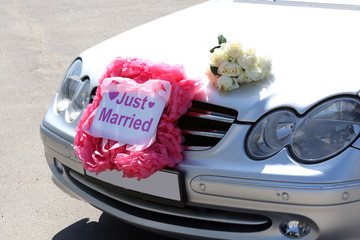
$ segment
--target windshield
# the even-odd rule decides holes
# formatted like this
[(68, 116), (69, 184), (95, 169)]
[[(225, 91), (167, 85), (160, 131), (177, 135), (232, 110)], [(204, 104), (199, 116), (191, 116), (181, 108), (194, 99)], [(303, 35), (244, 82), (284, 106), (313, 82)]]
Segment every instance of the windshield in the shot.
[(298, 0), (275, 0), (272, 2), (295, 2), (312, 3), (330, 4), (353, 5), (360, 6), (360, 0), (300, 0), (302, 1)]
[(292, 6), (314, 7), (327, 8), (343, 9), (356, 10), (360, 10), (360, 0), (235, 0), (233, 1), (240, 2), (255, 3), (276, 4)]

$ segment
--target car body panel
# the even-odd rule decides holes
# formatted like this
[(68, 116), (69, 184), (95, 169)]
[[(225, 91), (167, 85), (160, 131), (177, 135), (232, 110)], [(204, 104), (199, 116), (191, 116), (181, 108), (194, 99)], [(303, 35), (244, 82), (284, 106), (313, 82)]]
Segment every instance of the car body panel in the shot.
[[(81, 77), (90, 79), (90, 93), (97, 87), (99, 78), (108, 64), (116, 57), (136, 57), (158, 62), (183, 65), (189, 78), (200, 78), (204, 84), (204, 93), (195, 96), (195, 100), (235, 109), (238, 113), (236, 119), (220, 142), (207, 151), (185, 151), (183, 162), (171, 170), (178, 172), (183, 202), (178, 205), (158, 199), (156, 195), (137, 193), (121, 194), (119, 189), (108, 187), (102, 182), (85, 175), (81, 162), (76, 156), (73, 147), (75, 132), (79, 119), (72, 122), (66, 120), (64, 113), (55, 113), (56, 96), (51, 104), (40, 127), (48, 164), (53, 173), (54, 182), (65, 191), (88, 202), (97, 207), (137, 226), (182, 238), (197, 239), (288, 239), (279, 232), (279, 224), (297, 218), (311, 224), (311, 233), (303, 239), (350, 239), (360, 234), (357, 221), (360, 204), (360, 139), (356, 140), (351, 146), (330, 159), (316, 164), (298, 163), (286, 148), (264, 160), (254, 160), (247, 153), (245, 145), (246, 138), (254, 123), (270, 111), (281, 108), (290, 109), (299, 116), (305, 114), (319, 103), (335, 96), (346, 96), (359, 97), (359, 76), (360, 36), (356, 31), (360, 18), (359, 9), (353, 6), (314, 4), (291, 1), (246, 1), (214, 0), (154, 21), (114, 37), (87, 50), (79, 55), (83, 63)], [(230, 40), (239, 40), (247, 47), (255, 47), (259, 55), (270, 55), (273, 60), (272, 75), (265, 80), (244, 85), (230, 92), (219, 91), (209, 83), (205, 73), (208, 66), (209, 49), (217, 44), (217, 34), (223, 34)], [(214, 230), (204, 227), (202, 222), (213, 223)], [(252, 230), (236, 230), (234, 226), (247, 227)], [(60, 170), (56, 168), (56, 162), (61, 164)]]
[[(360, 37), (356, 30), (356, 23), (360, 22), (359, 11), (286, 6), (279, 6), (275, 3), (263, 5), (228, 1), (213, 1), (186, 11), (180, 12), (134, 29), (113, 38), (84, 52), (81, 56), (84, 60), (84, 75), (99, 76), (108, 63), (117, 56), (132, 57), (138, 57), (156, 62), (164, 62), (172, 64), (183, 64), (189, 77), (204, 79), (206, 85), (207, 83), (205, 72), (207, 68), (209, 50), (217, 44), (217, 35), (222, 34), (230, 40), (239, 39), (245, 47), (255, 47), (259, 55), (269, 55), (273, 60), (273, 76), (265, 81), (248, 85), (226, 94), (215, 90), (213, 86), (209, 86), (206, 96), (197, 96), (201, 100), (205, 99), (210, 102), (236, 109), (239, 113), (238, 121), (255, 121), (265, 112), (278, 107), (291, 107), (301, 114), (318, 102), (333, 95), (358, 93), (360, 87), (352, 84), (358, 78), (357, 59), (360, 53)], [(87, 62), (88, 56), (99, 56)], [(247, 104), (239, 104), (244, 100)]]

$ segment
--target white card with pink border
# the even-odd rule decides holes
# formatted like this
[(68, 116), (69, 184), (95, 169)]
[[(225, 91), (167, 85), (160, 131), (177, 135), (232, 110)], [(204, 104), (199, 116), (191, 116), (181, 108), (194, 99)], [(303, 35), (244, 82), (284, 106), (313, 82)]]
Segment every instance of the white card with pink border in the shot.
[(96, 136), (117, 141), (122, 145), (128, 144), (133, 146), (132, 148), (136, 150), (141, 150), (151, 145), (155, 141), (157, 127), (164, 109), (170, 97), (171, 91), (171, 83), (161, 80), (150, 80), (142, 84), (137, 83), (131, 79), (125, 78), (109, 78), (104, 80), (101, 89), (102, 98), (97, 109), (89, 130), (90, 134)]

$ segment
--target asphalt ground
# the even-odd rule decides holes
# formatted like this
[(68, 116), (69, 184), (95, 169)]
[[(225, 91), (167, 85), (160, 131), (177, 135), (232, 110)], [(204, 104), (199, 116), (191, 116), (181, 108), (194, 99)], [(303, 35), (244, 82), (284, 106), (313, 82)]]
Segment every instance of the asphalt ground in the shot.
[(78, 1), (66, 0), (0, 0), (0, 111), (0, 238), (5, 240), (44, 239), (62, 240), (69, 239), (100, 239), (137, 240), (148, 239), (167, 240), (172, 239), (133, 227), (105, 214), (86, 203), (70, 197), (55, 186), (51, 180), (51, 173), (46, 163), (39, 133), (39, 125), (46, 110), (59, 85), (68, 66), (77, 55), (86, 49), (102, 41), (134, 27), (176, 11), (206, 1), (204, 0), (162, 0), (156, 1), (134, 0), (82, 0)]

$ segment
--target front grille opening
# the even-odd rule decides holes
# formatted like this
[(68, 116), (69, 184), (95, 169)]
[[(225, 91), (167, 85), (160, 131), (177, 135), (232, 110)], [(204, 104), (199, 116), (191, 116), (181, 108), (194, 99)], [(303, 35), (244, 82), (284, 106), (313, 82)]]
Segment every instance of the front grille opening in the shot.
[[(195, 211), (198, 215), (206, 217), (207, 216), (225, 216), (230, 219), (241, 219), (242, 223), (236, 223), (221, 221), (222, 220), (216, 221), (215, 219), (209, 220), (203, 220), (199, 219), (182, 217), (178, 216), (171, 216), (170, 224), (199, 229), (232, 232), (256, 232), (263, 231), (267, 229), (271, 226), (271, 220), (263, 216), (254, 214), (240, 213), (232, 212), (232, 213), (219, 210), (209, 209), (205, 208), (201, 208), (195, 209), (191, 207), (187, 207), (187, 209)], [(159, 218), (159, 215), (164, 215), (162, 214), (156, 213), (152, 213), (154, 220), (160, 221), (165, 223), (169, 223), (169, 216), (165, 216)]]
[[(191, 228), (208, 230), (230, 232), (256, 232), (263, 231), (267, 229), (271, 226), (271, 221), (268, 219), (262, 219), (261, 223), (255, 224), (247, 224), (227, 223), (227, 222), (203, 220), (190, 218), (177, 216), (172, 216), (161, 213), (147, 211), (146, 218), (150, 220), (161, 222), (169, 224)], [(215, 212), (214, 210), (204, 209), (198, 209), (205, 213), (209, 211)], [(241, 219), (243, 217), (248, 218), (247, 214), (239, 213)], [(252, 215), (251, 218), (258, 220), (261, 216)], [(224, 212), (218, 211), (217, 214), (225, 214)], [(143, 217), (143, 214), (140, 214), (140, 217)]]
[(92, 197), (106, 205), (110, 206), (130, 215), (156, 222), (195, 229), (202, 230), (208, 230), (239, 233), (242, 232), (258, 232), (267, 230), (272, 226), (272, 222), (268, 217), (258, 214), (241, 212), (227, 211), (205, 208), (187, 206), (183, 207), (179, 207), (161, 204), (136, 197), (119, 194), (108, 189), (105, 191), (106, 195), (93, 189), (91, 184), (95, 184), (87, 181), (83, 176), (68, 169), (67, 170), (68, 176), (75, 185)]
[(96, 95), (97, 87), (93, 88), (91, 92), (90, 97), (89, 103), (92, 103)]
[[(238, 114), (236, 110), (216, 105), (198, 101), (192, 101), (192, 106), (178, 121), (178, 125), (182, 131), (185, 140), (183, 144), (185, 150), (207, 150), (215, 146), (224, 136), (235, 120)], [(97, 88), (94, 88), (91, 93), (90, 103), (92, 103), (96, 95)]]
[(203, 102), (197, 101), (192, 101), (192, 107), (188, 110), (186, 114), (179, 119), (178, 124), (181, 129), (185, 139), (185, 142), (183, 143), (185, 150), (206, 150), (211, 148), (217, 144), (224, 136), (235, 120), (238, 114), (236, 110)]

